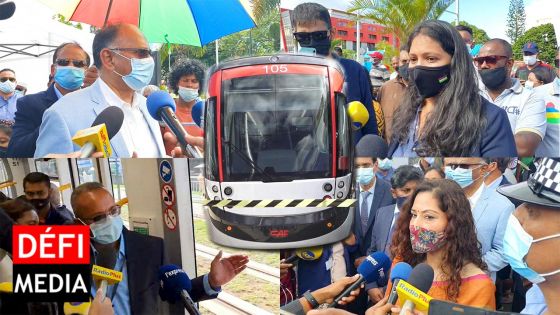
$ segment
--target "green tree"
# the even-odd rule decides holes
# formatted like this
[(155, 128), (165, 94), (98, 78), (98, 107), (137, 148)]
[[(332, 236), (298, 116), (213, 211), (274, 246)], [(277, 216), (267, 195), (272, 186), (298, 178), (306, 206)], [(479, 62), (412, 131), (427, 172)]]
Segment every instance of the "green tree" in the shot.
[(55, 14), (53, 17), (53, 19), (58, 21), (62, 23), (73, 27), (81, 30), (83, 27), (81, 23), (74, 23), (69, 21), (61, 14)]
[(391, 59), (396, 56), (398, 57), (400, 52), (399, 53), (399, 49), (396, 48), (389, 43), (385, 41), (380, 41), (382, 42), (377, 43), (375, 49), (378, 50), (382, 50), (384, 51), (382, 63), (386, 65), (391, 65)]
[(508, 13), (507, 24), (506, 35), (510, 38), (511, 42), (515, 42), (525, 31), (525, 25), (526, 17), (523, 0), (510, 0), (509, 12)]
[(379, 24), (384, 25), (386, 32), (394, 34), (398, 37), (402, 43), (406, 41), (416, 25), (421, 22), (428, 19), (436, 19), (455, 1), (451, 0), (356, 0), (352, 0), (347, 11), (357, 13)]
[[(479, 28), (474, 25), (468, 23), (468, 22), (464, 21), (460, 21), (458, 25), (462, 25), (470, 27), (473, 31), (473, 40), (475, 44), (483, 44), (488, 41), (490, 40), (490, 39), (485, 30)], [(451, 24), (455, 26), (457, 22), (453, 21)]]
[(521, 36), (514, 42), (513, 47), (514, 56), (516, 60), (521, 60), (523, 56), (522, 49), (523, 45), (529, 42), (535, 42), (539, 48), (539, 59), (553, 65), (557, 50), (556, 51), (557, 43), (556, 36), (553, 24), (549, 23), (531, 28)]

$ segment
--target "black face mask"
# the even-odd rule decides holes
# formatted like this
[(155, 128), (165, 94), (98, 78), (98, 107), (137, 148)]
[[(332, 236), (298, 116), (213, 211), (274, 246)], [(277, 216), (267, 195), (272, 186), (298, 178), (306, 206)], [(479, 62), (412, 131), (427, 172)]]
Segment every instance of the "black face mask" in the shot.
[(491, 90), (494, 90), (498, 88), (503, 84), (507, 77), (506, 66), (498, 68), (492, 69), (484, 69), (478, 70), (482, 81), (487, 88)]
[(33, 205), (35, 209), (40, 210), (38, 209), (43, 209), (50, 201), (50, 199), (48, 198), (44, 199), (32, 199), (28, 201)]
[(331, 43), (331, 39), (327, 38), (323, 40), (316, 41), (312, 38), (309, 44), (304, 44), (300, 43), (298, 44), (302, 47), (310, 48), (314, 48), (316, 52), (317, 55), (327, 56), (329, 54)]
[(408, 69), (409, 75), (409, 81), (415, 84), (420, 94), (424, 99), (432, 97), (438, 95), (450, 80), (450, 65), (446, 65), (439, 67), (432, 67), (418, 66)]
[(405, 64), (405, 65), (398, 67), (397, 71), (400, 77), (406, 81), (409, 79), (409, 71), (408, 64)]
[(560, 59), (555, 59), (554, 62), (554, 64), (556, 68), (560, 68)]

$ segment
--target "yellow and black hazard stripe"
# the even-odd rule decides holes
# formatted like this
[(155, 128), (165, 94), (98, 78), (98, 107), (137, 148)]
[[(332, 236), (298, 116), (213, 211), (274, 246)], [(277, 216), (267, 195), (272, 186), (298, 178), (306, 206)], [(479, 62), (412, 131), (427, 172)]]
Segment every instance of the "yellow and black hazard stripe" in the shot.
[(266, 200), (231, 200), (228, 199), (224, 200), (203, 200), (202, 204), (206, 206), (241, 208), (291, 208), (320, 207), (350, 207), (354, 206), (357, 200), (355, 199), (295, 199), (273, 200), (274, 199)]

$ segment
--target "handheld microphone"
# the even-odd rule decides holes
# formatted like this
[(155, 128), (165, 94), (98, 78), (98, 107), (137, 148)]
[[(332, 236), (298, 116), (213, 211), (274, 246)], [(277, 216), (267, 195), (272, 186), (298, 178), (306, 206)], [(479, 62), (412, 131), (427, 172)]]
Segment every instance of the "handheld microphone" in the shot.
[(389, 148), (385, 140), (378, 136), (377, 135), (367, 134), (360, 139), (356, 145), (355, 157), (376, 157), (380, 159), (384, 159), (387, 158)]
[(176, 107), (174, 101), (168, 93), (164, 91), (155, 91), (147, 97), (147, 108), (151, 116), (158, 121), (163, 121), (176, 137), (183, 151), (183, 153), (189, 157), (198, 158), (201, 156), (185, 139), (188, 134), (180, 123), (175, 114)]
[(318, 246), (316, 247), (304, 248), (296, 249), (294, 254), (284, 260), (284, 263), (289, 264), (290, 264), (300, 259), (306, 260), (310, 261), (319, 259), (322, 255), (323, 251), (323, 247), (322, 246)]
[(412, 270), (412, 267), (408, 264), (404, 262), (398, 262), (393, 268), (391, 272), (390, 281), (392, 282), (392, 286), (390, 294), (387, 303), (393, 304), (393, 305), (397, 302), (398, 296), (396, 288), (400, 280), (404, 280), (404, 281), (408, 280)]
[(79, 130), (72, 139), (72, 141), (81, 146), (81, 153), (80, 158), (88, 158), (95, 152), (103, 152), (103, 157), (109, 157), (112, 151), (111, 150), (110, 139), (118, 133), (124, 121), (124, 113), (119, 107), (113, 106), (109, 106), (102, 111), (95, 119), (90, 128)]
[(91, 305), (91, 302), (66, 302), (65, 304), (64, 302), (63, 310), (65, 315), (88, 315), (89, 313), (89, 309)]
[(96, 258), (96, 264), (93, 265), (92, 270), (92, 277), (96, 282), (97, 287), (102, 290), (103, 301), (105, 299), (108, 285), (111, 285), (122, 281), (122, 272), (117, 271), (113, 269), (116, 263), (117, 258), (117, 254), (115, 251), (104, 248), (98, 248), (98, 254)]
[(370, 255), (359, 265), (357, 270), (359, 275), (359, 279), (346, 288), (342, 293), (338, 295), (328, 307), (333, 307), (337, 305), (340, 300), (344, 297), (349, 295), (351, 291), (352, 291), (359, 287), (362, 283), (367, 282), (372, 282), (377, 281), (378, 278), (383, 277), (387, 274), (391, 266), (391, 261), (385, 253), (381, 252), (375, 252)]
[(399, 301), (404, 301), (400, 314), (401, 315), (405, 315), (408, 311), (412, 312), (416, 309), (424, 312), (429, 309), (429, 303), (432, 298), (426, 294), (432, 286), (434, 275), (433, 269), (427, 264), (421, 263), (412, 270), (408, 279), (408, 282), (401, 279), (396, 286)]
[(352, 128), (355, 130), (359, 130), (368, 122), (369, 118), (369, 113), (366, 107), (359, 101), (353, 101), (347, 104), (347, 112), (352, 122)]
[(177, 266), (173, 265), (166, 265), (159, 268), (160, 287), (159, 294), (163, 301), (168, 301), (175, 304), (175, 301), (180, 300), (190, 315), (200, 315), (199, 311), (195, 305), (189, 293), (192, 287), (191, 281), (186, 272)]
[(205, 103), (202, 101), (198, 101), (198, 102), (194, 104), (191, 110), (191, 115), (193, 119), (193, 120), (198, 127), (204, 129), (204, 117)]

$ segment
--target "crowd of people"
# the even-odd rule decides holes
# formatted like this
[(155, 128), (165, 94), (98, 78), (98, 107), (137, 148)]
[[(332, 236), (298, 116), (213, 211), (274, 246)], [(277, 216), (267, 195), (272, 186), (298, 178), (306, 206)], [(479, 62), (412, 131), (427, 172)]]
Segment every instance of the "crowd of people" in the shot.
[[(91, 241), (90, 256), (94, 265), (98, 256), (108, 254), (116, 256), (115, 266), (104, 266), (122, 272), (123, 276), (120, 284), (108, 285), (106, 302), (100, 301), (97, 282), (91, 281), (90, 293), (95, 305), (89, 314), (157, 314), (161, 306), (158, 272), (160, 267), (167, 263), (162, 238), (138, 233), (127, 229), (121, 217), (121, 208), (116, 202), (113, 196), (101, 183), (95, 182), (84, 183), (73, 190), (70, 201), (72, 212), (61, 201), (60, 194), (55, 185), (51, 183), (49, 176), (40, 172), (31, 172), (24, 177), (23, 184), (24, 194), (13, 199), (0, 195), (0, 252), (7, 252), (0, 261), (0, 279), (11, 278), (12, 270), (12, 245), (11, 232), (14, 225), (89, 225)], [(243, 271), (249, 261), (247, 255), (232, 255), (224, 258), (220, 252), (214, 257), (208, 273), (193, 279), (190, 294), (195, 302), (216, 297), (221, 290), (221, 286), (227, 283)], [(21, 303), (10, 298), (10, 293), (0, 293), (0, 314), (64, 314), (63, 303)]]

